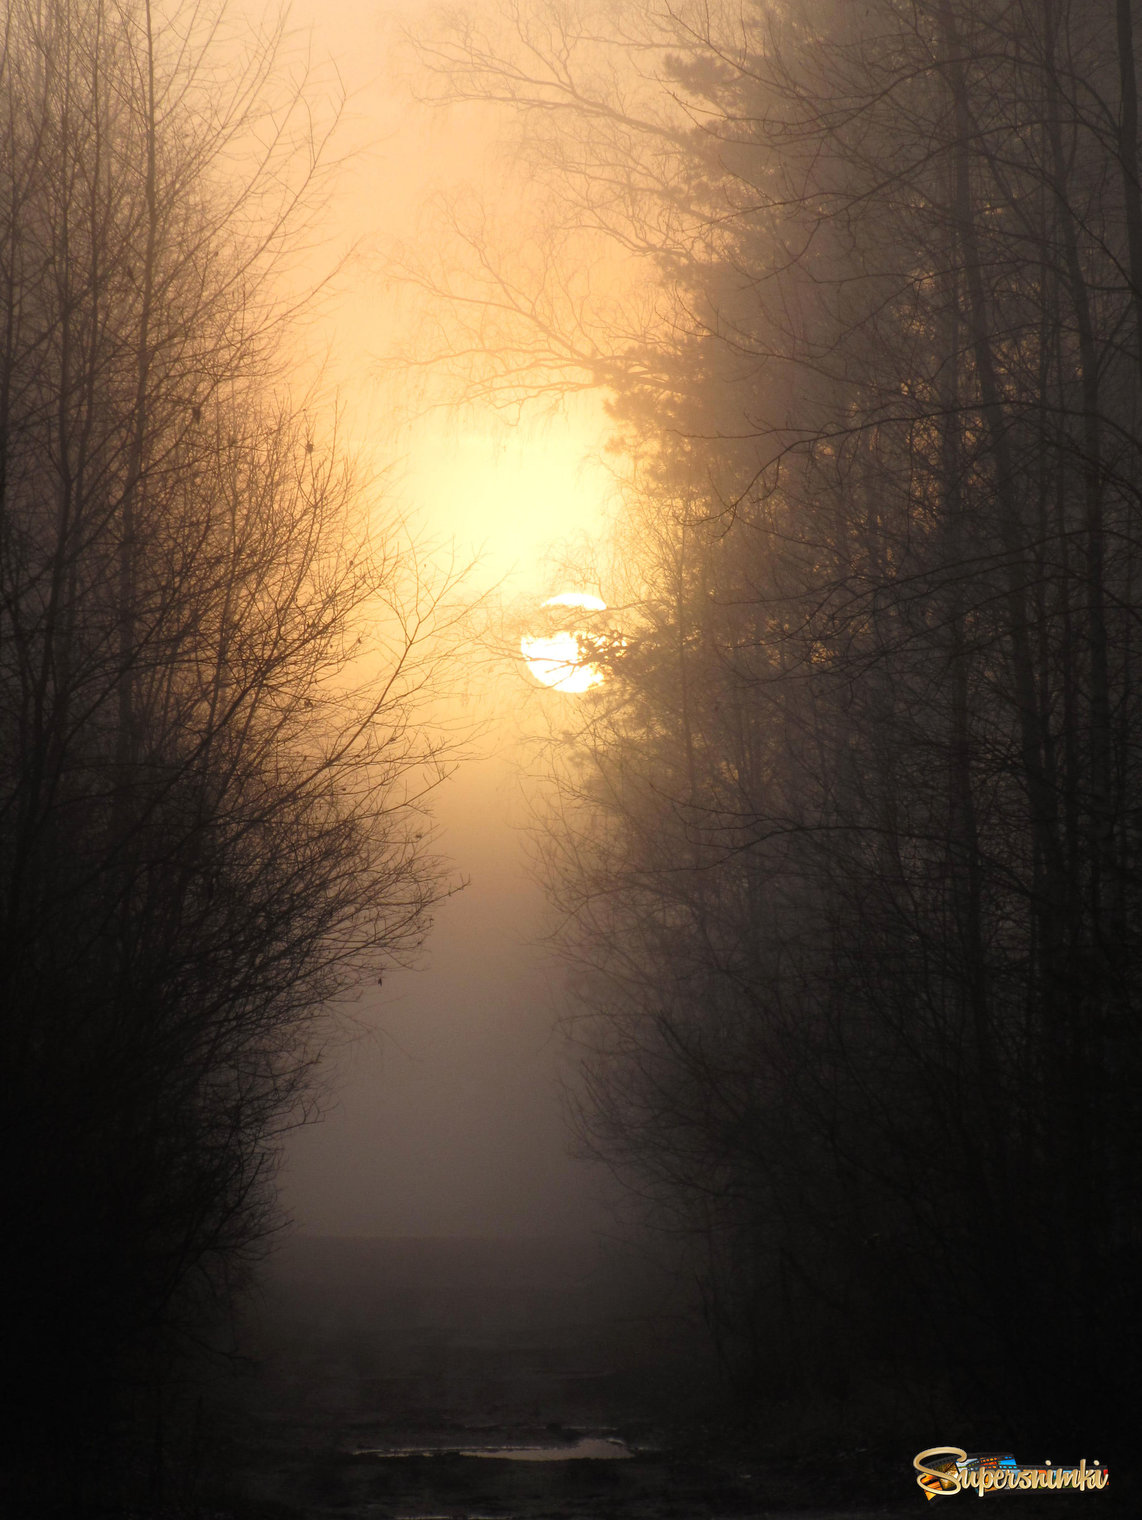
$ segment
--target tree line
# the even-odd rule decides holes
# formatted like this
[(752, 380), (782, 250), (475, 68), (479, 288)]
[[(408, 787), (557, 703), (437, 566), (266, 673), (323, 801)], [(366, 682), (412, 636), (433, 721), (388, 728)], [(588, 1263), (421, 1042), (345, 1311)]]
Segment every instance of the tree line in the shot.
[(421, 808), (439, 758), (415, 719), (445, 594), (420, 577), (344, 458), (329, 411), (290, 399), (291, 308), (278, 281), (310, 234), (328, 181), (327, 135), (337, 116), (313, 85), (292, 78), (280, 31), (253, 37), (209, 7), (161, 6), (151, 0), (12, 0), (0, 29), (0, 1095), (4, 1380), (0, 1433), (6, 1499), (27, 1514), (109, 1512), (186, 1493), (208, 1440), (193, 1375), (206, 1356), (231, 1356), (234, 1296), (276, 1222), (272, 1182), (282, 1134), (310, 1114), (328, 1004), (364, 969), (388, 964), (418, 943), (439, 888)]
[(606, 387), (628, 485), (616, 548), (594, 568), (621, 635), (583, 639), (610, 679), (561, 726), (543, 857), (579, 999), (580, 1136), (619, 1171), (684, 1245), (735, 1395), (779, 1432), (834, 1431), (1028, 1443), (1123, 1441), (1134, 1420), (1133, 1374), (1142, 1328), (1132, 1286), (1142, 1238), (1138, 1205), (1142, 712), (1139, 676), (1142, 274), (1135, 13), (1130, 0), (761, 0), (652, 8), (551, 0), (417, 40), (421, 92), (438, 102), (492, 101), (512, 114), (539, 217), (529, 240), (498, 238), (493, 217), (450, 207), (453, 259), (407, 270), (454, 312), (447, 360), (467, 390), (502, 400), (586, 385)]

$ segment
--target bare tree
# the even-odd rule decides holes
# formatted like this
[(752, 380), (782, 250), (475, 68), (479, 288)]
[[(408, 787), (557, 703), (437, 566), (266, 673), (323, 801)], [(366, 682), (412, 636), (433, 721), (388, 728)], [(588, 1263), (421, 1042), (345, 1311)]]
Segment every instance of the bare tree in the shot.
[[(625, 569), (626, 643), (561, 767), (546, 851), (584, 999), (585, 1138), (704, 1245), (713, 1320), (741, 1383), (773, 1401), (789, 1368), (826, 1384), (839, 1345), (866, 1379), (863, 1419), (888, 1365), (909, 1393), (893, 1417), (909, 1419), (915, 1388), (973, 1418), (1057, 1420), (1095, 1432), (1120, 1422), (1124, 1344), (1136, 1345), (1140, 1326), (1126, 1289), (1137, 1243), (1138, 1126), (1126, 1091), (1136, 1071), (1138, 688), (1136, 284), (1137, 117), (1131, 18), (1120, 6), (888, 0), (870, 5), (681, 6), (631, 19), (629, 7), (512, 7), (500, 39), (460, 32), (425, 49), (446, 94), (515, 110), (527, 164), (557, 208), (550, 221), (637, 263), (654, 292), (626, 306), (581, 287), (573, 317), (502, 248), (477, 239), (471, 284), (424, 281), (468, 312), (462, 358), (493, 339), (483, 384), (507, 351), (515, 391), (585, 378), (610, 390), (617, 437), (636, 461)], [(973, 1328), (933, 1372), (912, 1356), (941, 1312)], [(809, 1319), (825, 1327), (817, 1360), (805, 1356)], [(1070, 1328), (1047, 1342), (1041, 1328), (1060, 1314)]]
[(0, 969), (3, 988), (4, 1253), (9, 1369), (3, 1426), (7, 1461), (21, 1470), (68, 1428), (69, 1470), (94, 1494), (93, 1470), (129, 1491), (134, 1431), (147, 1416), (152, 1488), (162, 1483), (179, 1358), (204, 1335), (274, 1222), (272, 1179), (281, 1133), (308, 1116), (327, 1006), (365, 970), (386, 965), (420, 943), (441, 878), (426, 848), (425, 795), (440, 775), (441, 753), (417, 718), (454, 620), (448, 584), (430, 584), (343, 460), (332, 416), (294, 403), (280, 386), (289, 316), (272, 283), (322, 194), (320, 104), (278, 76), (278, 35), (259, 40), (237, 70), (222, 58), (219, 14), (105, 0), (18, 1), (6, 11), (0, 67), (0, 280), (5, 296), (0, 358)]

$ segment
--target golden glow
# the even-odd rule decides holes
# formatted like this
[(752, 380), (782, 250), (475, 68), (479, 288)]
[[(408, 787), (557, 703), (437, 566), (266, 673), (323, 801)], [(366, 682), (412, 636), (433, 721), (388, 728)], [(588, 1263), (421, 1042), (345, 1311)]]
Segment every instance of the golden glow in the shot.
[[(520, 642), (520, 649), (530, 672), (537, 681), (556, 690), (578, 694), (600, 685), (604, 679), (603, 671), (596, 665), (583, 659), (580, 641), (584, 631), (561, 629), (547, 635), (525, 635)], [(606, 611), (606, 603), (589, 593), (564, 592), (546, 599), (541, 607), (563, 607), (594, 612)]]
[(614, 476), (599, 456), (608, 419), (582, 399), (553, 417), (509, 428), (492, 416), (471, 417), (465, 428), (452, 432), (433, 416), (423, 419), (408, 432), (409, 455), (403, 494), (425, 535), (454, 543), (459, 560), (477, 557), (480, 563), (469, 583), (476, 592), (496, 586), (506, 599), (542, 595), (553, 554), (573, 560), (580, 557), (575, 545), (598, 540), (615, 493)]

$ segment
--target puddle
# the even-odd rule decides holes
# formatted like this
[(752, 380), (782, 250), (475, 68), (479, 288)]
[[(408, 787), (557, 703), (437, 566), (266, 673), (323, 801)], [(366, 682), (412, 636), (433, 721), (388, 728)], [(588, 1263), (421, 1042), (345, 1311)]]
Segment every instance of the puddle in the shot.
[(446, 1455), (518, 1461), (555, 1462), (570, 1460), (618, 1460), (631, 1458), (634, 1454), (621, 1439), (609, 1437), (583, 1437), (573, 1443), (560, 1445), (490, 1446), (474, 1448), (426, 1447), (388, 1448), (360, 1448), (353, 1455), (390, 1459), (410, 1457), (429, 1457)]
[(463, 1450), (460, 1454), (465, 1456), (488, 1457), (521, 1461), (559, 1461), (573, 1459), (613, 1460), (629, 1458), (634, 1455), (623, 1441), (616, 1438), (600, 1437), (584, 1437), (569, 1446), (511, 1446)]

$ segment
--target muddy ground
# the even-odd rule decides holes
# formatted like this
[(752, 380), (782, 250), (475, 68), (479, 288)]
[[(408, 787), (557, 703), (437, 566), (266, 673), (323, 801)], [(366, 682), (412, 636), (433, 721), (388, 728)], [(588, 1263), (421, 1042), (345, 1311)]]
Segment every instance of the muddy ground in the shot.
[[(933, 1512), (915, 1486), (910, 1452), (821, 1448), (792, 1458), (764, 1439), (718, 1428), (717, 1382), (702, 1337), (685, 1312), (675, 1284), (630, 1249), (577, 1241), (345, 1241), (297, 1239), (280, 1251), (254, 1327), (258, 1374), (232, 1438), (242, 1497), (218, 1511), (240, 1520), (754, 1520), (844, 1520), (858, 1516), (929, 1516)], [(1110, 1513), (1101, 1495), (1065, 1496), (991, 1495), (1009, 1520)], [(936, 1502), (973, 1504), (971, 1496)]]

